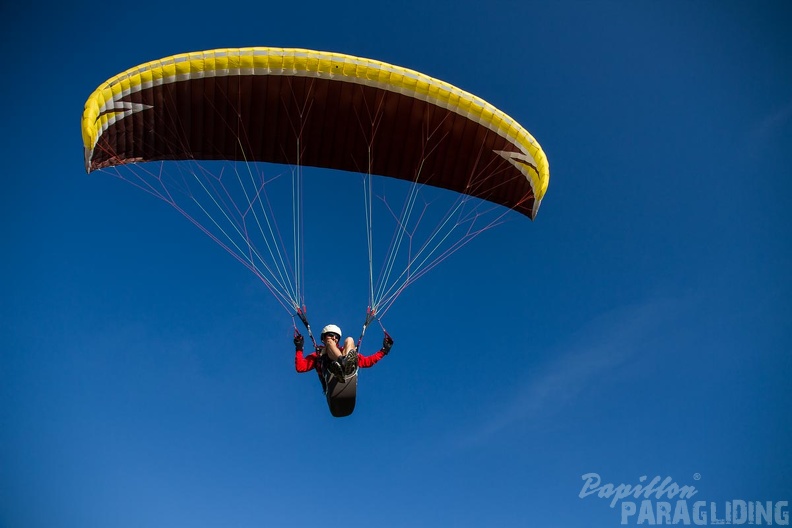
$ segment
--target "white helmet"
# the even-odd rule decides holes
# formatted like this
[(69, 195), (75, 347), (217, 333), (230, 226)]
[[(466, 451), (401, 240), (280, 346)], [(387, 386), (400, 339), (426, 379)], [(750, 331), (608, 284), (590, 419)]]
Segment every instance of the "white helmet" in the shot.
[(329, 324), (323, 328), (321, 334), (320, 338), (323, 340), (326, 334), (330, 333), (337, 335), (339, 341), (342, 336), (342, 331), (337, 325)]

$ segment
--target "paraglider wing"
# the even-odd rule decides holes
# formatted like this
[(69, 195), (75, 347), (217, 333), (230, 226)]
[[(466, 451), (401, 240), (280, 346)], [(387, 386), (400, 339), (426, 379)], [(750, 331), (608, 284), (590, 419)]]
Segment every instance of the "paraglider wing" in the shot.
[(532, 136), (513, 119), (481, 99), (451, 85), (412, 70), (369, 59), (301, 49), (245, 48), (182, 54), (140, 65), (110, 79), (94, 92), (85, 105), (82, 122), (86, 171), (128, 163), (159, 160), (234, 160), (296, 164), (381, 175), (452, 190), (494, 202), (534, 218), (548, 185), (549, 171), (546, 156)]

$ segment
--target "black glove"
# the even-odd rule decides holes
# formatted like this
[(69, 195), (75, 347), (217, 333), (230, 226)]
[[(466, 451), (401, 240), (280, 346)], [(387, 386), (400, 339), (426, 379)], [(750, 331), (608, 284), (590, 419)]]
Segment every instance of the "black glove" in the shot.
[(394, 342), (392, 338), (387, 334), (386, 334), (383, 340), (382, 351), (387, 355), (390, 351), (392, 347)]
[(296, 351), (300, 351), (303, 350), (304, 346), (304, 338), (301, 334), (297, 333), (295, 336), (293, 341), (295, 346)]

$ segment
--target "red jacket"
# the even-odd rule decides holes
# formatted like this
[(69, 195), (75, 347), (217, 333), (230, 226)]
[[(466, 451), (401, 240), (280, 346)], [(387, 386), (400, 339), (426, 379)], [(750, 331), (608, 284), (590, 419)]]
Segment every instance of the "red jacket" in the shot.
[[(320, 352), (315, 352), (303, 357), (303, 350), (296, 350), (295, 363), (296, 371), (301, 373), (309, 371), (314, 368), (321, 376), (321, 362), (317, 360), (320, 356)], [(374, 365), (385, 356), (385, 351), (381, 350), (369, 356), (358, 355), (358, 367), (363, 368), (368, 368)]]

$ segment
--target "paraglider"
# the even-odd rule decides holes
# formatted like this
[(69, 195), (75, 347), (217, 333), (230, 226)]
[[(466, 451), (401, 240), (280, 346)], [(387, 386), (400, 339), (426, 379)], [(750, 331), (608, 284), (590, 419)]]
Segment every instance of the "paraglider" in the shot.
[(354, 340), (348, 336), (341, 350), (338, 346), (343, 334), (337, 325), (330, 324), (323, 328), (320, 338), (323, 345), (317, 346), (315, 352), (304, 357), (304, 338), (299, 332), (295, 333), (294, 341), (295, 349), (295, 367), (297, 372), (304, 373), (315, 369), (322, 385), (332, 415), (336, 417), (347, 416), (353, 412), (355, 404), (358, 368), (368, 368), (373, 366), (389, 353), (394, 343), (392, 339), (386, 332), (381, 350), (369, 356), (359, 355)]
[[(504, 222), (511, 210), (534, 219), (547, 189), (550, 174), (547, 158), (535, 138), (516, 121), (487, 102), (452, 85), (415, 71), (367, 58), (311, 50), (256, 47), (179, 54), (133, 67), (101, 84), (88, 99), (81, 119), (86, 172), (102, 169), (125, 180), (172, 206), (255, 274), (290, 315), (301, 320), (313, 341), (305, 310), (305, 233), (313, 228), (305, 223), (303, 190), (305, 168), (322, 168), (335, 179), (341, 171), (361, 174), (369, 277), (366, 317), (355, 347), (357, 353), (369, 323), (381, 320), (403, 290), (484, 231)], [(435, 215), (423, 193), (444, 188), (451, 204)], [(401, 207), (395, 206), (389, 191), (375, 192), (374, 187), (391, 181), (407, 186)], [(373, 226), (392, 225), (380, 245)], [(278, 209), (290, 197), (292, 209), (285, 215)], [(324, 384), (326, 393), (332, 395), (336, 385)], [(288, 179), (291, 188), (276, 191)], [(374, 203), (383, 202), (382, 212), (375, 210)], [(291, 245), (283, 233), (291, 231)], [(279, 191), (279, 201), (269, 197)]]

